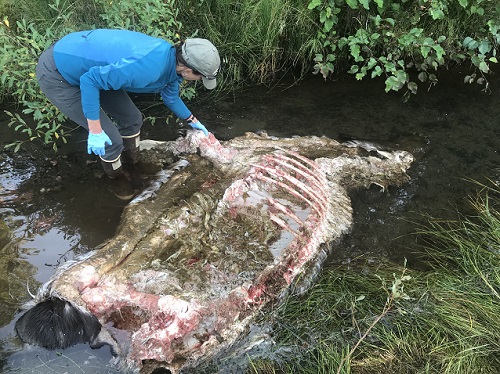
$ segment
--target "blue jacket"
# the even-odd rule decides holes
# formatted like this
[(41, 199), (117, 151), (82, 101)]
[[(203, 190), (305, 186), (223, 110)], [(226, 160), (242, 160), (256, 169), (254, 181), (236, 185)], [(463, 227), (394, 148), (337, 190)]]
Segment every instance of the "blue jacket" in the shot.
[(83, 112), (86, 118), (93, 120), (99, 119), (100, 102), (99, 97), (99, 90), (122, 90), (138, 93), (153, 93), (160, 92), (165, 105), (178, 117), (182, 119), (188, 118), (191, 113), (179, 96), (179, 87), (182, 77), (176, 73), (176, 48), (162, 39), (148, 36), (141, 33), (125, 30), (96, 29), (71, 33), (59, 40), (54, 47), (54, 60), (60, 73), (70, 85), (80, 86), (81, 91)]

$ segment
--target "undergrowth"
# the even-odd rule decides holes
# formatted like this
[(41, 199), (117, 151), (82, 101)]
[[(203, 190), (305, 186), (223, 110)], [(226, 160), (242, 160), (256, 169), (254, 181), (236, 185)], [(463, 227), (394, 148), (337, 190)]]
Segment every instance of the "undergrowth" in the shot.
[[(119, 1), (47, 0), (4, 0), (0, 5), (3, 17), (0, 21), (0, 101), (8, 100), (19, 104), (19, 112), (8, 113), (11, 118), (9, 125), (20, 133), (19, 140), (7, 146), (17, 150), (26, 141), (40, 140), (57, 150), (60, 141), (65, 142), (71, 131), (62, 115), (44, 98), (37, 85), (34, 72), (38, 57), (50, 44), (70, 31), (101, 27), (122, 28), (139, 31), (174, 42), (195, 36), (210, 39), (218, 48), (223, 61), (215, 94), (236, 90), (245, 85), (261, 84), (272, 85), (287, 76), (296, 83), (313, 72), (329, 79), (340, 73), (351, 73), (358, 79), (384, 77), (386, 91), (402, 91), (405, 100), (422, 86), (428, 89), (439, 82), (438, 69), (446, 69), (455, 64), (468, 64), (472, 67), (461, 78), (466, 84), (480, 83), (485, 91), (489, 91), (488, 75), (496, 63), (500, 37), (500, 3), (488, 0), (243, 0), (123, 0)], [(200, 85), (185, 86), (181, 93), (187, 101), (194, 98)]]
[(274, 336), (275, 347), (267, 357), (253, 358), (248, 373), (445, 373), (453, 374), (468, 373), (497, 373), (500, 369), (500, 245), (500, 188), (496, 185), (488, 187), (471, 201), (477, 215), (460, 218), (454, 221), (430, 220), (426, 226), (419, 229), (417, 234), (424, 242), (423, 251), (426, 255), (428, 270), (407, 269), (403, 264), (388, 263), (385, 259), (366, 261), (361, 259), (348, 265), (339, 265), (326, 271), (320, 280), (305, 297), (292, 297), (276, 312)]

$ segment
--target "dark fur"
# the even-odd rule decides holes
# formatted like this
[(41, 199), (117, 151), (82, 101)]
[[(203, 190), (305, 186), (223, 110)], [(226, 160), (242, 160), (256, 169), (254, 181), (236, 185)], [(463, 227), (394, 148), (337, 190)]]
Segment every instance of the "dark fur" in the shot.
[(59, 349), (63, 349), (79, 343), (91, 343), (95, 341), (101, 330), (101, 325), (97, 318), (88, 312), (79, 309), (67, 301), (55, 297), (51, 297), (37, 304), (20, 317), (15, 326), (16, 332), (23, 342), (43, 347), (50, 350)]

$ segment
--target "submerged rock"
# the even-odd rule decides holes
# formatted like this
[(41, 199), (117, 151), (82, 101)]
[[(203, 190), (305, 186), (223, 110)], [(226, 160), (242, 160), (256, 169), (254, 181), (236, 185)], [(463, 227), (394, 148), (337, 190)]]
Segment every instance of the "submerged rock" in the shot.
[(220, 144), (211, 133), (208, 138), (198, 131), (189, 131), (186, 137), (172, 142), (143, 142), (143, 157), (152, 163), (178, 156), (179, 160), (158, 173), (155, 182), (127, 205), (115, 236), (100, 247), (79, 260), (65, 264), (39, 292), (16, 325), (16, 330), (23, 341), (53, 349), (88, 341), (94, 346), (109, 344), (122, 364), (147, 374), (160, 367), (172, 373), (199, 366), (229, 347), (242, 335), (262, 308), (278, 301), (289, 291), (302, 292), (308, 288), (332, 247), (352, 226), (352, 211), (348, 190), (378, 185), (384, 188), (390, 185), (399, 185), (409, 180), (406, 172), (414, 158), (406, 151), (378, 152), (376, 148), (364, 150), (352, 143), (345, 145), (325, 137), (272, 138), (265, 135), (248, 134)]

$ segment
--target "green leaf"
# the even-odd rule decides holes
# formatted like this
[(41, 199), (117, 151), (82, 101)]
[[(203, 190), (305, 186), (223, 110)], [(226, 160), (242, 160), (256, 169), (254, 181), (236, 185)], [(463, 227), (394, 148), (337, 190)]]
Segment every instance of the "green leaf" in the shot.
[(48, 131), (45, 134), (44, 139), (44, 141), (47, 145), (52, 139), (52, 132)]
[(408, 76), (406, 72), (402, 70), (397, 70), (396, 73), (396, 77), (398, 81), (401, 85), (402, 87), (402, 84), (406, 83)]
[(323, 23), (327, 20), (328, 17), (327, 14), (326, 10), (322, 10), (320, 13), (320, 22)]
[(435, 44), (433, 39), (428, 37), (424, 39), (423, 44), (429, 46), (431, 46)]
[[(414, 82), (409, 82), (407, 86), (410, 91), (414, 94), (416, 94), (418, 89), (418, 85)], [(403, 280), (405, 280), (404, 278)]]
[(316, 54), (314, 60), (314, 62), (322, 62), (323, 60), (323, 55), (321, 54)]
[(491, 51), (491, 46), (490, 42), (486, 39), (485, 39), (479, 44), (478, 49), (481, 54), (486, 54)]
[(386, 86), (385, 87), (385, 92), (388, 92), (392, 90), (396, 91), (399, 90), (399, 82), (397, 78), (393, 76), (391, 76), (387, 78), (385, 82)]
[(431, 49), (430, 47), (422, 45), (420, 48), (422, 56), (425, 58), (427, 57), (429, 52)]
[(334, 23), (334, 19), (332, 18), (330, 18), (326, 20), (324, 24), (324, 30), (325, 32), (329, 32), (333, 27)]
[(351, 55), (355, 58), (356, 62), (360, 55), (360, 46), (357, 44), (352, 44), (350, 47)]
[(326, 17), (329, 18), (330, 18), (332, 14), (332, 10), (331, 7), (326, 7)]
[(463, 46), (466, 48), (470, 50), (473, 50), (479, 47), (479, 42), (469, 37), (467, 37), (464, 39)]
[(371, 74), (371, 78), (373, 79), (374, 78), (382, 75), (383, 71), (381, 67), (377, 65), (374, 69)]
[(479, 15), (483, 16), (484, 14), (484, 8), (480, 7), (471, 7), (471, 10)]
[[(392, 61), (386, 60), (384, 64), (384, 68), (386, 72), (394, 72), (396, 69), (395, 65)], [(382, 60), (381, 57), (380, 60)]]
[(308, 9), (310, 10), (314, 9), (320, 5), (322, 4), (322, 0), (312, 0), (308, 5)]
[(464, 8), (466, 8), (468, 4), (468, 0), (459, 0), (459, 4)]
[(409, 33), (409, 34), (416, 35), (414, 36), (418, 37), (422, 34), (423, 30), (422, 28), (412, 28)]
[(353, 9), (358, 9), (358, 1), (356, 0), (346, 0), (347, 5)]
[(479, 68), (482, 72), (487, 73), (488, 73), (490, 69), (489, 68), (488, 64), (484, 61), (481, 61), (479, 65)]
[(366, 72), (360, 72), (356, 74), (355, 77), (357, 81), (358, 79), (358, 81), (363, 79), (364, 77), (365, 75), (366, 77)]
[(326, 61), (329, 62), (333, 62), (336, 58), (335, 54), (328, 54), (326, 58)]
[(431, 9), (430, 12), (433, 19), (436, 20), (444, 18), (444, 12), (440, 9)]
[(441, 46), (436, 44), (436, 45), (433, 46), (433, 48), (436, 52), (438, 61), (439, 60), (442, 60), (443, 56), (445, 55), (445, 51), (444, 50)]
[(348, 73), (353, 74), (358, 72), (359, 70), (359, 69), (358, 65), (352, 65), (349, 71), (348, 72)]
[(367, 10), (369, 10), (369, 4), (370, 0), (358, 0), (361, 5)]
[(371, 57), (368, 62), (368, 66), (367, 64), (368, 69), (372, 69), (376, 64), (377, 66), (377, 60), (375, 58)]

